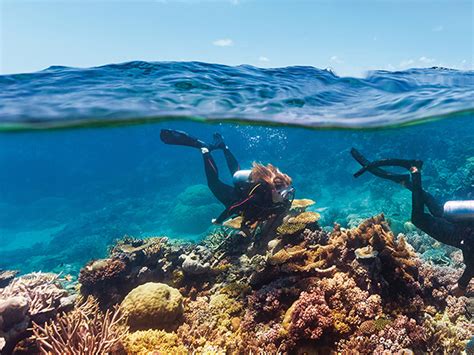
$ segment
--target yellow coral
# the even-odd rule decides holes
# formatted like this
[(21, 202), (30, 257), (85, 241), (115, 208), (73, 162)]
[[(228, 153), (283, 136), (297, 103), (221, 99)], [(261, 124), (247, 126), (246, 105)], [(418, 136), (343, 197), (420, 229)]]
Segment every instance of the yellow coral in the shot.
[(181, 315), (183, 311), (182, 302), (182, 296), (179, 291), (165, 284), (150, 282), (139, 286), (134, 289), (126, 296), (121, 305), (122, 309), (128, 317), (128, 323), (134, 329), (162, 329), (172, 325)]
[(300, 212), (305, 211), (306, 208), (310, 206), (315, 204), (315, 201), (314, 201), (310, 199), (294, 199), (291, 205), (291, 210), (294, 210)]
[(293, 217), (288, 220), (289, 223), (302, 223), (307, 224), (317, 222), (320, 218), (320, 214), (315, 212), (308, 211), (298, 214), (297, 216)]
[(186, 354), (189, 352), (186, 348), (180, 341), (177, 335), (173, 332), (169, 333), (162, 330), (147, 330), (145, 331), (138, 331), (131, 333), (129, 333), (123, 342), (124, 347), (127, 354), (142, 355), (148, 355), (152, 353), (161, 353)]
[(280, 234), (285, 235), (291, 235), (295, 234), (304, 230), (306, 226), (304, 223), (292, 223), (286, 222), (281, 225), (277, 228), (277, 232)]
[(303, 212), (290, 218), (285, 222), (277, 228), (277, 232), (282, 235), (292, 235), (300, 232), (305, 229), (307, 224), (313, 223), (317, 222), (320, 218), (319, 214), (315, 212)]

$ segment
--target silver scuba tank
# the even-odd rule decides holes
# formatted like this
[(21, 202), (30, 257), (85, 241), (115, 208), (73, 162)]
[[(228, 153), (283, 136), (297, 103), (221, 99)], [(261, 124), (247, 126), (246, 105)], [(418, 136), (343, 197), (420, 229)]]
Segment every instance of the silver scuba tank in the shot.
[(233, 182), (234, 186), (239, 187), (243, 187), (249, 184), (250, 180), (251, 170), (237, 170), (233, 175)]
[(456, 221), (466, 221), (470, 220), (474, 221), (474, 200), (463, 200), (459, 201), (447, 201), (444, 205), (443, 210), (444, 208), (444, 217), (451, 220)]

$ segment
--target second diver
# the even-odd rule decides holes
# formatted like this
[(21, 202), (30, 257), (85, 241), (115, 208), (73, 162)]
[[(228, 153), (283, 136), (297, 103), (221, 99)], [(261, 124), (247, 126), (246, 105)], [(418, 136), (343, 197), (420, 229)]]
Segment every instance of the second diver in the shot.
[[(421, 175), (422, 161), (415, 160), (389, 159), (370, 162), (359, 152), (353, 148), (350, 152), (355, 159), (363, 167), (353, 175), (357, 177), (368, 171), (374, 175), (400, 184), (412, 191), (412, 209), (411, 220), (414, 225), (433, 238), (442, 243), (461, 249), (466, 267), (458, 281), (456, 287), (452, 290), (455, 295), (463, 295), (469, 283), (474, 276), (474, 201), (470, 200), (462, 201), (449, 201), (442, 205), (429, 193), (423, 189)], [(397, 174), (389, 172), (380, 167), (397, 166), (409, 170), (410, 174)], [(425, 212), (426, 205), (430, 213)]]

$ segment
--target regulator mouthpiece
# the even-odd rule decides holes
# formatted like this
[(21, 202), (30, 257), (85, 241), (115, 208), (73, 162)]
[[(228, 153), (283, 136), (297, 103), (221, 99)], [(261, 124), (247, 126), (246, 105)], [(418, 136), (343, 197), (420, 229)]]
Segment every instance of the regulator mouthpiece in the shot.
[(447, 201), (444, 205), (443, 210), (444, 208), (444, 216), (448, 219), (455, 221), (474, 221), (474, 200), (466, 200), (462, 201)]

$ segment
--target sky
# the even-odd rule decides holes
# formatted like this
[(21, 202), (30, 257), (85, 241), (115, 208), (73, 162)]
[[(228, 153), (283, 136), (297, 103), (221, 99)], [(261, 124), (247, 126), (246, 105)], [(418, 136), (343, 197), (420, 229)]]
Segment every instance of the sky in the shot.
[(0, 74), (33, 72), (55, 65), (86, 67), (137, 60), (154, 61), (199, 61), (232, 65), (247, 64), (262, 67), (281, 67), (295, 65), (307, 65), (331, 69), (341, 76), (362, 76), (370, 69), (400, 70), (415, 67), (441, 66), (470, 70), (474, 69), (474, 1), (456, 0), (392, 0), (316, 0), (310, 1), (288, 0), (103, 0), (99, 1), (87, 0), (47, 1), (35, 0), (0, 0)]

